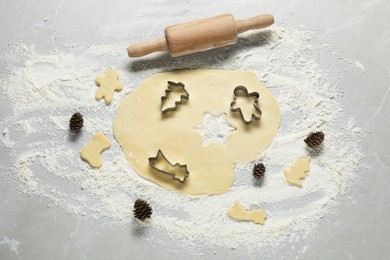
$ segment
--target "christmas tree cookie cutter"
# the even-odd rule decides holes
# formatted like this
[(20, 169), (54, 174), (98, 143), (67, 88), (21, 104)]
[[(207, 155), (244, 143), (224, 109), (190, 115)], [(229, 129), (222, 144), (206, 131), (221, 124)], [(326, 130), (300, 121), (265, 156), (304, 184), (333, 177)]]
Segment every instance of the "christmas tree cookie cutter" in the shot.
[[(188, 100), (189, 98), (189, 94), (187, 90), (186, 91), (185, 86), (184, 84), (180, 82), (176, 83), (171, 81), (168, 81), (168, 85), (166, 90), (165, 91), (165, 95), (161, 97), (161, 113), (164, 114), (171, 111), (175, 111), (179, 105), (183, 104), (183, 100)], [(185, 94), (180, 95), (180, 100), (175, 102), (174, 106), (163, 109), (164, 102), (167, 100), (170, 93), (176, 90), (178, 90), (183, 92)]]
[[(246, 87), (242, 86), (236, 86), (233, 92), (233, 100), (230, 105), (230, 110), (233, 112), (238, 112), (240, 115), (241, 119), (245, 124), (249, 124), (254, 120), (260, 120), (262, 113), (262, 112), (258, 105), (259, 93), (257, 92), (253, 92), (249, 93)], [(253, 104), (256, 113), (252, 113), (250, 118), (248, 121), (245, 117), (240, 107), (235, 107), (236, 103), (238, 97), (243, 96), (254, 99)]]
[(172, 164), (165, 156), (161, 150), (162, 149), (159, 149), (157, 155), (154, 157), (150, 157), (148, 158), (149, 162), (149, 165), (155, 170), (159, 172), (165, 174), (170, 175), (172, 176), (174, 180), (178, 180), (179, 182), (183, 183), (190, 174), (187, 169), (187, 165), (183, 163), (183, 165), (178, 163)]

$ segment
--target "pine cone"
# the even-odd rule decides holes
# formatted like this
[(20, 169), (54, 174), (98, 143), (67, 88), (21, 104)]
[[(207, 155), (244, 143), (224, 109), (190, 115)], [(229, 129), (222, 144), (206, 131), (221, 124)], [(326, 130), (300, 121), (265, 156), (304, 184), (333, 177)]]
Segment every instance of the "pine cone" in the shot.
[(265, 170), (266, 170), (264, 165), (262, 164), (264, 163), (258, 163), (260, 164), (256, 164), (253, 169), (253, 175), (257, 180), (261, 180), (264, 176)]
[(78, 112), (73, 114), (69, 122), (69, 126), (71, 130), (77, 133), (80, 131), (83, 126), (83, 121), (84, 123), (83, 117), (81, 113)]
[(321, 145), (324, 140), (324, 133), (321, 131), (317, 132), (314, 132), (309, 134), (306, 139), (304, 139), (305, 142), (309, 148), (314, 148), (320, 145)]
[(153, 212), (152, 209), (149, 204), (145, 201), (141, 199), (137, 199), (134, 204), (134, 209), (133, 211), (134, 217), (142, 221), (143, 221), (151, 216)]

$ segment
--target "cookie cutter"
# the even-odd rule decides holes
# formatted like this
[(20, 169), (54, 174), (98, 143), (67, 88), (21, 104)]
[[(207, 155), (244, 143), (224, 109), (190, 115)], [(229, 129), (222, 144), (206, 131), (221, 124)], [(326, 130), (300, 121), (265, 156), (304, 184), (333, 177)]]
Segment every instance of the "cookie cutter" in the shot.
[[(241, 119), (245, 124), (249, 124), (254, 120), (260, 120), (262, 113), (262, 112), (257, 103), (258, 103), (259, 96), (260, 96), (258, 92), (253, 92), (249, 93), (246, 87), (242, 86), (238, 86), (234, 89), (233, 94), (233, 100), (230, 105), (230, 110), (233, 112), (238, 112), (240, 115)], [(258, 115), (252, 113), (250, 120), (246, 120), (242, 111), (240, 107), (234, 107), (235, 104), (238, 96), (241, 96), (239, 92), (244, 92), (245, 96), (248, 97), (255, 97), (254, 102), (253, 104), (255, 109), (258, 113)]]
[[(184, 99), (188, 100), (189, 98), (189, 94), (187, 90), (186, 91), (185, 86), (184, 84), (180, 82), (176, 83), (171, 81), (168, 81), (168, 87), (165, 91), (165, 95), (161, 97), (161, 109), (161, 113), (164, 114), (171, 111), (175, 111), (176, 110), (178, 106), (182, 104)], [(162, 109), (163, 107), (164, 101), (168, 98), (168, 94), (173, 91), (174, 88), (180, 88), (186, 93), (181, 95), (180, 94), (180, 99), (179, 101), (175, 101), (175, 106), (173, 107), (169, 107), (165, 109)]]
[[(190, 174), (187, 169), (187, 165), (186, 164), (182, 165), (178, 163), (172, 164), (165, 156), (161, 150), (162, 149), (159, 149), (157, 155), (154, 157), (150, 157), (148, 158), (149, 164), (151, 167), (159, 172), (172, 176), (174, 180), (179, 180), (182, 184)], [(165, 161), (169, 166), (172, 170), (163, 169), (156, 166), (156, 163), (161, 159)], [(177, 169), (177, 167), (184, 169), (185, 173), (183, 177), (181, 178), (176, 176), (175, 171), (176, 173), (175, 169)]]

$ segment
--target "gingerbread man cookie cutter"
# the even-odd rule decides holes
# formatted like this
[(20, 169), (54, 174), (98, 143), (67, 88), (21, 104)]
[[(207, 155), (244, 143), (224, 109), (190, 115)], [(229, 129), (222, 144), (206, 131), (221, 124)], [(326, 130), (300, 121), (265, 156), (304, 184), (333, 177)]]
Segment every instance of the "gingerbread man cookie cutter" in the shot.
[(172, 176), (174, 180), (178, 180), (179, 182), (183, 183), (190, 174), (188, 171), (187, 166), (186, 164), (181, 164), (177, 163), (173, 164), (167, 159), (161, 150), (162, 149), (159, 149), (157, 155), (154, 157), (150, 157), (148, 158), (150, 166), (157, 171), (164, 174), (170, 175)]
[[(241, 119), (245, 124), (249, 124), (254, 120), (260, 120), (262, 113), (262, 112), (258, 105), (259, 93), (257, 92), (253, 92), (249, 93), (246, 87), (242, 86), (236, 86), (233, 92), (233, 100), (230, 105), (230, 110), (233, 112), (238, 112), (240, 115)], [(245, 117), (240, 107), (235, 107), (236, 103), (238, 97), (243, 96), (242, 94), (247, 97), (252, 98), (254, 98), (253, 104), (254, 108), (257, 113), (258, 114), (254, 113), (251, 114), (251, 117), (248, 121)]]
[[(176, 83), (171, 81), (168, 81), (168, 85), (166, 90), (165, 91), (165, 95), (161, 97), (161, 113), (164, 114), (171, 111), (175, 111), (178, 107), (178, 106), (182, 104), (184, 100), (188, 100), (190, 95), (186, 89), (184, 84), (180, 82)], [(180, 95), (180, 99), (179, 101), (175, 101), (175, 105), (171, 107), (166, 107), (168, 108), (163, 109), (164, 102), (167, 100), (170, 93), (175, 90), (176, 89), (180, 90), (184, 92), (184, 94)]]

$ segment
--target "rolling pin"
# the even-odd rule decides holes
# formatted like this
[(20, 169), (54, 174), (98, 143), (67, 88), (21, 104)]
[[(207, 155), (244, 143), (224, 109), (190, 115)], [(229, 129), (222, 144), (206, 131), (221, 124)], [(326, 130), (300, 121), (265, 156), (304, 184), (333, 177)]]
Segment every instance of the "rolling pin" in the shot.
[(230, 44), (236, 43), (239, 34), (246, 31), (254, 29), (259, 29), (267, 27), (274, 23), (274, 19), (273, 15), (267, 14), (257, 16), (247, 19), (239, 20), (235, 20), (232, 14), (224, 14), (217, 16), (191, 22), (174, 25), (166, 27), (164, 31), (165, 36), (159, 38), (154, 40), (129, 46), (127, 50), (129, 57), (140, 57), (158, 51), (168, 51), (172, 57), (175, 57), (202, 51)]

